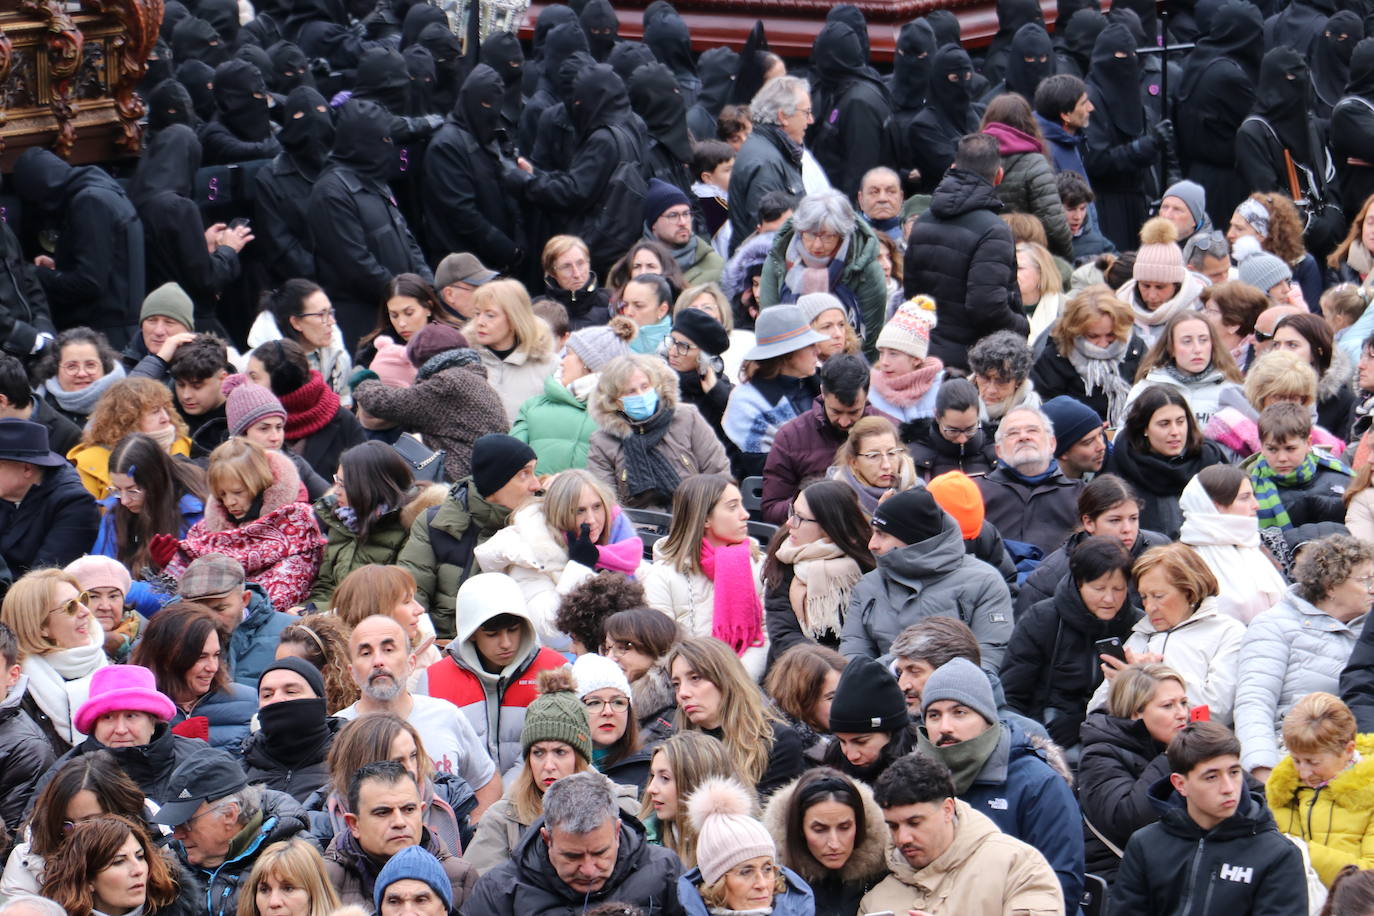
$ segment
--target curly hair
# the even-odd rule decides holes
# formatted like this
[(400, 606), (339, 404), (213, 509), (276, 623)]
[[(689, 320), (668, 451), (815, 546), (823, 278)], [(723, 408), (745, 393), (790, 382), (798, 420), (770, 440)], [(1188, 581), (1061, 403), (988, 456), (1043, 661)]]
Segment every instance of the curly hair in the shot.
[(1130, 307), (1117, 298), (1109, 286), (1099, 283), (1087, 287), (1073, 294), (1066, 304), (1058, 322), (1050, 334), (1061, 355), (1067, 356), (1074, 349), (1075, 339), (1087, 333), (1088, 327), (1103, 317), (1111, 318), (1114, 334), (1117, 340), (1128, 342), (1133, 332), (1133, 317)]
[(1328, 597), (1333, 590), (1350, 579), (1359, 565), (1374, 561), (1374, 547), (1348, 535), (1334, 534), (1305, 544), (1293, 567), (1292, 577), (1300, 597), (1309, 602), (1315, 603)]
[(44, 357), (38, 361), (34, 368), (34, 375), (37, 380), (42, 381), (56, 376), (61, 358), (62, 351), (66, 346), (74, 344), (88, 344), (96, 349), (101, 365), (102, 376), (112, 371), (119, 356), (102, 333), (85, 326), (70, 328), (58, 334), (53, 344), (46, 348)]
[(159, 409), (165, 409), (169, 419), (176, 429), (178, 439), (187, 436), (188, 428), (174, 404), (170, 390), (164, 384), (149, 378), (135, 377), (124, 379), (111, 385), (97, 403), (83, 432), (81, 444), (87, 446), (101, 446), (112, 449), (128, 434), (140, 432), (142, 420), (149, 414)]
[(1032, 353), (1024, 336), (1010, 331), (998, 331), (979, 340), (969, 350), (967, 356), (971, 370), (976, 374), (1014, 381), (1019, 384), (1028, 378), (1033, 360)]
[(604, 626), (607, 619), (618, 612), (645, 606), (646, 600), (644, 589), (640, 583), (618, 572), (603, 571), (584, 580), (566, 594), (563, 598), (555, 620), (555, 626), (581, 644), (587, 651), (596, 652), (605, 643)]
[(348, 633), (342, 621), (334, 614), (319, 613), (306, 616), (282, 630), (279, 637), (279, 646), (290, 646), (293, 654), (305, 659), (321, 671), (325, 686), (325, 697), (328, 709), (332, 713), (350, 706), (358, 700), (360, 692), (351, 675), (348, 647)]
[(1257, 192), (1250, 195), (1250, 199), (1262, 205), (1268, 213), (1270, 220), (1268, 233), (1261, 241), (1263, 249), (1281, 258), (1289, 265), (1295, 264), (1305, 256), (1306, 252), (1303, 242), (1303, 222), (1292, 200), (1285, 195), (1275, 192)]

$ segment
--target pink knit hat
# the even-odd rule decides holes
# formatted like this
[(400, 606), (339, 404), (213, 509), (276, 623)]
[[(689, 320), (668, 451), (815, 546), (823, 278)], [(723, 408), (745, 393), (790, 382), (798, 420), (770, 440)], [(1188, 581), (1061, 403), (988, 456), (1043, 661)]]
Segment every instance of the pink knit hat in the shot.
[(74, 560), (65, 567), (65, 571), (77, 580), (82, 590), (89, 591), (96, 588), (114, 588), (126, 596), (131, 588), (131, 575), (123, 565), (113, 558), (100, 555), (87, 555)]
[(753, 802), (750, 791), (733, 778), (713, 777), (700, 784), (687, 801), (688, 815), (697, 832), (697, 861), (705, 886), (713, 885), (731, 869), (750, 859), (762, 856), (776, 857), (776, 845), (770, 833), (758, 819), (752, 816)]
[(1139, 281), (1179, 284), (1184, 283), (1186, 272), (1182, 252), (1177, 243), (1177, 229), (1168, 219), (1157, 217), (1145, 222), (1140, 234), (1141, 244), (1138, 250), (1132, 274), (1134, 280)]
[(279, 416), (285, 420), (287, 411), (268, 388), (249, 382), (245, 382), (235, 386), (228, 394), (226, 400), (226, 417), (230, 435), (239, 436), (255, 423), (269, 416)]
[(157, 690), (154, 674), (146, 667), (125, 664), (105, 666), (97, 670), (91, 679), (89, 699), (80, 706), (74, 718), (74, 723), (78, 731), (89, 734), (96, 721), (105, 714), (118, 711), (135, 711), (144, 712), (163, 722), (169, 721), (176, 713), (176, 707), (169, 698)]
[(391, 387), (406, 388), (411, 387), (415, 383), (417, 368), (409, 359), (405, 346), (398, 344), (387, 336), (379, 336), (373, 342), (376, 353), (369, 367), (383, 383)]

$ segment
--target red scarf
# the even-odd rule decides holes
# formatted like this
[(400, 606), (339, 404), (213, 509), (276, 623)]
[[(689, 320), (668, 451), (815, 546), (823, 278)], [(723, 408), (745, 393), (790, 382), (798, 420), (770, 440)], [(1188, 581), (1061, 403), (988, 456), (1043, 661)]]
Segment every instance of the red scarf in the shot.
[(312, 370), (308, 382), (295, 391), (277, 397), (287, 412), (285, 438), (289, 441), (297, 440), (311, 435), (323, 429), (337, 414), (340, 404), (339, 396), (325, 384), (320, 372)]
[(752, 562), (752, 548), (748, 541), (715, 548), (704, 537), (701, 543), (701, 568), (714, 583), (712, 636), (729, 645), (741, 657), (748, 648), (763, 645), (762, 609), (757, 593)]

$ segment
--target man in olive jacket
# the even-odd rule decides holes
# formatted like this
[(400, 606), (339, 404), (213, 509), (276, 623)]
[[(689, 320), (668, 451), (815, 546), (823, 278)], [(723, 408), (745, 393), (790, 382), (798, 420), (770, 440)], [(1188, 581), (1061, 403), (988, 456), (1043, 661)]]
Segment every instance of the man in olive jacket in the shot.
[(475, 568), (474, 549), (506, 525), (509, 513), (542, 488), (534, 470), (538, 458), (530, 446), (506, 434), (485, 434), (474, 443), (471, 460), (472, 474), (455, 483), (442, 504), (418, 516), (412, 526), (410, 538), (399, 556), (399, 564), (414, 576), (417, 586), (417, 599), (427, 607), (439, 638), (453, 638), (456, 633), (455, 605), (458, 589)]

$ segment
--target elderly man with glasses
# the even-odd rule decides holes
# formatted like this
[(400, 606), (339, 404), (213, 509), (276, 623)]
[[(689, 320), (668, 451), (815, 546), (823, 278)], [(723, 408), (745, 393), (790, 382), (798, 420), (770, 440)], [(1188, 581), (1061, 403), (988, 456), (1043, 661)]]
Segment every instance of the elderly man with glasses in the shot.
[[(1018, 542), (1038, 548), (1042, 557), (1059, 547), (1077, 523), (1077, 497), (1083, 481), (1070, 479), (1062, 471), (1056, 459), (1058, 449), (1052, 421), (1040, 408), (1015, 407), (1006, 414), (996, 433), (997, 468), (977, 481), (984, 500), (987, 520), (995, 526), (1007, 542)], [(1017, 548), (1007, 543), (1015, 556)]]

